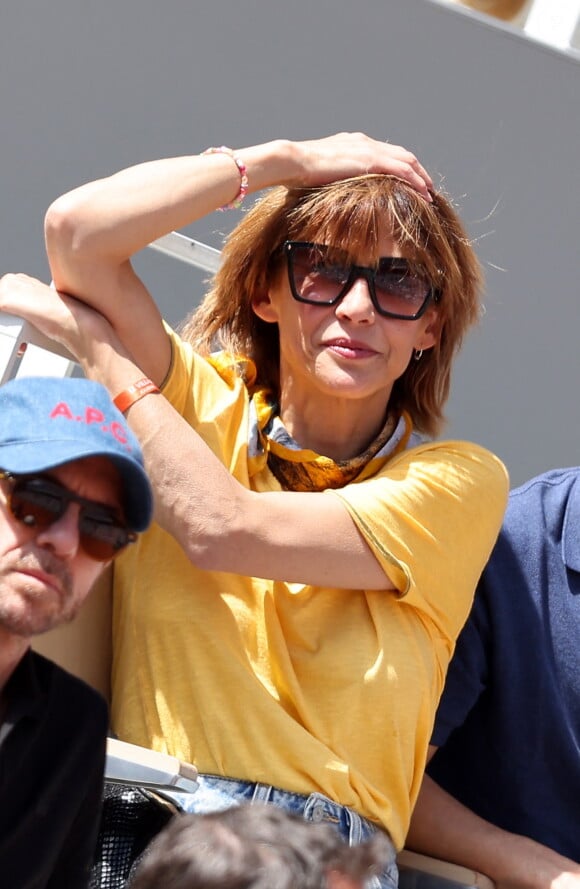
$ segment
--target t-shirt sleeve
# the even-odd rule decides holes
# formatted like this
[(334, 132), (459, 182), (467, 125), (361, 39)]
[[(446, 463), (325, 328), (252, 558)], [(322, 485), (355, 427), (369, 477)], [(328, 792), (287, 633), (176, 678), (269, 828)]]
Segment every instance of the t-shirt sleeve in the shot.
[(396, 457), (376, 476), (328, 493), (341, 498), (358, 528), (404, 601), (424, 614), (446, 638), (454, 640), (467, 618), (477, 582), (497, 538), (507, 501), (509, 483), (506, 470), (501, 461), (485, 449), (471, 443), (449, 441), (422, 445), (404, 452)]
[(172, 357), (170, 369), (162, 385), (162, 393), (174, 408), (200, 436), (230, 471), (234, 472), (246, 463), (248, 415), (249, 396), (243, 380), (232, 363), (213, 361), (197, 354), (190, 344), (183, 341), (169, 326), (165, 325), (172, 346)]
[(165, 324), (165, 328), (171, 343), (171, 365), (161, 388), (164, 395), (181, 415), (205, 416), (217, 404), (221, 406), (224, 401), (235, 401), (239, 392), (243, 387), (243, 383), (232, 367), (230, 374), (224, 371), (220, 372), (214, 364), (196, 352), (190, 344), (185, 342), (169, 325)]

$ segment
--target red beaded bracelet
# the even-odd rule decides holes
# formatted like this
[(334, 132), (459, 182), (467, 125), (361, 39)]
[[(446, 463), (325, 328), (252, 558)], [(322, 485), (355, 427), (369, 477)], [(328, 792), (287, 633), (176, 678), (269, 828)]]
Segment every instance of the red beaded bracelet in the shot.
[(117, 395), (113, 400), (113, 402), (120, 412), (124, 413), (136, 402), (148, 394), (160, 392), (159, 388), (148, 378), (142, 378)]
[(239, 191), (233, 201), (219, 208), (222, 211), (230, 209), (239, 209), (248, 191), (249, 185), (246, 166), (243, 161), (239, 157), (235, 155), (234, 151), (226, 146), (211, 147), (202, 152), (202, 155), (219, 154), (225, 154), (232, 158), (238, 169), (240, 176), (240, 186)]

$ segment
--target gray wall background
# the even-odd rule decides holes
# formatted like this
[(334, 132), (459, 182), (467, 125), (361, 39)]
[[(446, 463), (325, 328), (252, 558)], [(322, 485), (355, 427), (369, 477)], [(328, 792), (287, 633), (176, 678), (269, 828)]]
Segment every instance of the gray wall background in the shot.
[[(479, 329), (467, 341), (455, 371), (447, 435), (480, 441), (498, 453), (507, 463), (514, 485), (551, 466), (580, 464), (579, 356), (580, 108), (580, 54), (560, 52), (534, 42), (508, 26), (493, 24), (482, 16), (424, 0), (312, 0), (215, 0), (204, 4), (181, 0), (121, 0), (89, 4), (78, 0), (14, 0), (0, 12), (0, 106), (2, 113), (0, 247), (0, 273), (23, 270), (48, 280), (42, 235), (43, 212), (54, 197), (78, 184), (143, 160), (199, 151), (211, 144), (247, 145), (278, 137), (311, 138), (342, 130), (360, 130), (410, 147), (457, 203), (487, 271), (486, 314)], [(203, 290), (202, 275), (178, 262), (146, 250), (138, 259), (139, 268), (172, 324), (181, 319)], [(217, 246), (239, 216), (219, 213), (190, 227), (186, 233)]]

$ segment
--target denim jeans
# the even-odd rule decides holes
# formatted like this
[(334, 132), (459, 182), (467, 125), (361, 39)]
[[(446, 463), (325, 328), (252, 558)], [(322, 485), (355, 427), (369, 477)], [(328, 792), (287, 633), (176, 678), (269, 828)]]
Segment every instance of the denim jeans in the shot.
[[(238, 804), (260, 802), (273, 804), (291, 812), (300, 815), (306, 820), (314, 822), (326, 821), (332, 823), (349, 845), (355, 845), (369, 837), (380, 828), (354, 811), (331, 800), (319, 793), (313, 793), (307, 796), (279, 789), (266, 785), (208, 775), (198, 775), (199, 787), (194, 793), (186, 794), (171, 792), (171, 797), (184, 812), (199, 813), (222, 810)], [(392, 856), (385, 870), (380, 877), (371, 878), (368, 882), (368, 889), (396, 889), (398, 882), (398, 871), (396, 863), (396, 851), (393, 845)]]

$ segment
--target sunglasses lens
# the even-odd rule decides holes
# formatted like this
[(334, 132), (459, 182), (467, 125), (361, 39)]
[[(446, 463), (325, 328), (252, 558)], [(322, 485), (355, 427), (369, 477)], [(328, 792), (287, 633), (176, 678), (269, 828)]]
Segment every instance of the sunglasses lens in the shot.
[(380, 311), (388, 315), (396, 315), (412, 318), (422, 309), (430, 293), (430, 286), (425, 280), (409, 271), (405, 266), (396, 264), (389, 268), (379, 266), (374, 278), (376, 298)]
[(130, 543), (136, 539), (136, 535), (119, 522), (113, 511), (75, 495), (59, 484), (50, 480), (41, 478), (26, 478), (16, 482), (10, 496), (10, 507), (14, 516), (25, 525), (43, 530), (47, 528), (63, 516), (70, 502), (77, 502), (81, 504), (79, 519), (79, 532), (81, 545), (86, 554), (97, 561), (109, 561)]
[(66, 503), (57, 492), (47, 491), (24, 482), (15, 487), (10, 498), (10, 505), (13, 515), (26, 526), (43, 529), (48, 527), (62, 516), (66, 508)]
[(331, 304), (341, 292), (349, 278), (350, 268), (341, 263), (337, 257), (333, 257), (331, 253), (315, 245), (308, 246), (292, 245), (289, 254), (289, 265), (291, 286), (294, 296), (300, 300), (311, 303)]
[(79, 528), (83, 547), (86, 553), (96, 560), (101, 561), (107, 561), (113, 558), (133, 540), (136, 536), (126, 528), (114, 521), (113, 517), (105, 513), (101, 514), (84, 509), (81, 514)]

